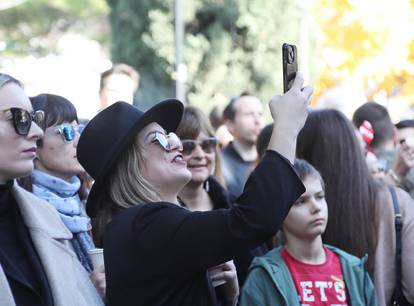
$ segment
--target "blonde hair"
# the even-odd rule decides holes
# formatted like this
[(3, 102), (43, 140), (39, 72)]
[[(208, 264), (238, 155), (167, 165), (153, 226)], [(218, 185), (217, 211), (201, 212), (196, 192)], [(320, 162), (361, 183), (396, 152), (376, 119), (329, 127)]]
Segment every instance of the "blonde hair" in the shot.
[(161, 199), (158, 193), (154, 189), (152, 185), (142, 176), (141, 170), (144, 166), (143, 154), (142, 153), (142, 148), (136, 140), (124, 153), (116, 165), (113, 173), (109, 179), (109, 194), (112, 201), (117, 205), (124, 208), (132, 207), (143, 203), (160, 201)]
[(161, 201), (161, 197), (156, 191), (154, 187), (143, 177), (141, 170), (143, 169), (145, 161), (143, 157), (143, 151), (137, 139), (123, 152), (106, 180), (106, 184), (102, 189), (102, 193), (96, 201), (98, 201), (96, 217), (92, 220), (93, 236), (95, 243), (98, 247), (103, 245), (103, 236), (106, 225), (111, 221), (114, 215), (124, 209), (133, 207), (145, 203)]

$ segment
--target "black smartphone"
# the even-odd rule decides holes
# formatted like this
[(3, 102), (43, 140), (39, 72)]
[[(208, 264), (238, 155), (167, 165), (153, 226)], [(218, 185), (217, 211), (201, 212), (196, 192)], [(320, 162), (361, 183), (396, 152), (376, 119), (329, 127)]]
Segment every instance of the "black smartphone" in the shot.
[(286, 93), (291, 87), (296, 75), (297, 69), (298, 71), (297, 56), (297, 49), (295, 45), (284, 43), (282, 47), (283, 74), (283, 80), (284, 92)]

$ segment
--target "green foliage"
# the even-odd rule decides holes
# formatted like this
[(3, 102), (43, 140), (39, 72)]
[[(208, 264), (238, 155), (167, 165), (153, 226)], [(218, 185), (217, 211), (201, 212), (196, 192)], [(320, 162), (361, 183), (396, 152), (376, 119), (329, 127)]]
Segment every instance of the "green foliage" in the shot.
[[(196, 1), (182, 0), (185, 25), (184, 61), (187, 66), (188, 74), (186, 85), (188, 102), (207, 110), (213, 106), (209, 102), (217, 94), (228, 96), (236, 95), (248, 89), (256, 94), (265, 102), (273, 95), (282, 91), (281, 46), (283, 42), (298, 43), (298, 27), (300, 14), (294, 1), (286, 0), (202, 0)], [(140, 106), (145, 108), (150, 106), (159, 100), (174, 95), (175, 46), (174, 41), (174, 0), (107, 0), (111, 8), (112, 40), (112, 54), (114, 62), (123, 62), (136, 66), (142, 77), (142, 82), (136, 98)]]
[(55, 52), (56, 41), (62, 34), (71, 30), (75, 32), (80, 32), (103, 43), (107, 43), (107, 29), (105, 29), (105, 21), (108, 8), (104, 0), (31, 0), (13, 8), (2, 11), (0, 11), (0, 40), (6, 44), (6, 48), (3, 52), (4, 55), (21, 55), (35, 54), (42, 55)]

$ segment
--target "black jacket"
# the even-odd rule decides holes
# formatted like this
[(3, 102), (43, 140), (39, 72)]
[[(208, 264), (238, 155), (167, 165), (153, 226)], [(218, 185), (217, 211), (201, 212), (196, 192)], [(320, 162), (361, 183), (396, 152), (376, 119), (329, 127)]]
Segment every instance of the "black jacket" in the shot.
[(191, 212), (186, 209), (170, 203), (156, 203), (142, 204), (125, 210), (118, 214), (107, 227), (104, 237), (104, 251), (106, 271), (108, 304), (112, 306), (134, 306), (143, 305), (148, 306), (165, 305), (190, 306), (217, 305), (216, 297), (206, 275), (206, 269), (232, 259), (235, 255), (249, 250), (259, 245), (278, 230), (293, 203), (306, 190), (288, 161), (275, 152), (269, 151), (247, 181), (245, 190), (231, 209), (220, 209), (207, 212)]
[[(241, 289), (247, 276), (249, 267), (254, 257), (264, 256), (271, 248), (271, 238), (273, 238), (268, 236), (269, 240), (253, 249), (236, 254), (233, 259), (236, 267), (239, 286)], [(234, 197), (230, 195), (228, 191), (222, 187), (218, 181), (213, 177), (209, 177), (205, 184), (209, 196), (213, 204), (213, 209), (228, 208), (232, 208), (236, 200)]]

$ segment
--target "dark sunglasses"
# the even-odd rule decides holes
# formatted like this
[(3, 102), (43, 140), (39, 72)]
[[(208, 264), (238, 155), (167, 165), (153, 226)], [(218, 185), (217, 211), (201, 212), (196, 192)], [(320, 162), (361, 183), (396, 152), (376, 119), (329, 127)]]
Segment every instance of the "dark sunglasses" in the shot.
[(43, 122), (45, 116), (43, 111), (39, 110), (35, 112), (30, 112), (24, 109), (18, 108), (11, 108), (1, 111), (4, 112), (10, 111), (12, 115), (12, 120), (14, 128), (17, 134), (23, 136), (27, 136), (30, 130), (32, 122), (34, 122), (40, 127)]
[(66, 143), (69, 143), (73, 141), (76, 137), (76, 133), (77, 131), (80, 135), (82, 133), (84, 129), (84, 125), (76, 125), (76, 126), (65, 123), (57, 127), (54, 131), (57, 133), (61, 134), (63, 139)]
[(213, 137), (202, 140), (202, 141), (186, 139), (181, 141), (182, 143), (183, 149), (182, 153), (185, 155), (188, 155), (192, 153), (195, 149), (197, 145), (201, 145), (200, 146), (205, 153), (213, 153), (218, 143), (217, 139)]

